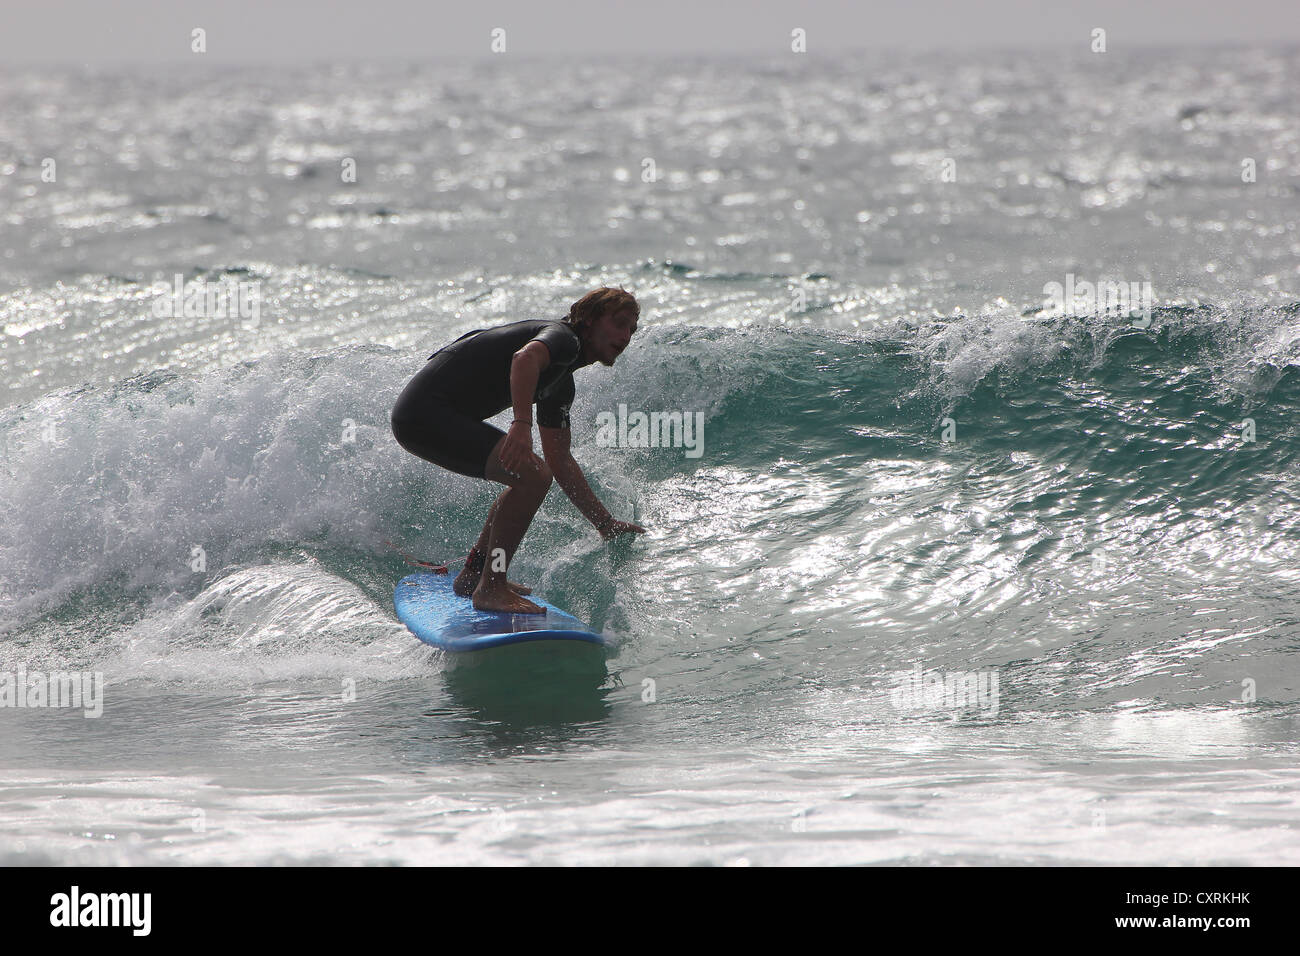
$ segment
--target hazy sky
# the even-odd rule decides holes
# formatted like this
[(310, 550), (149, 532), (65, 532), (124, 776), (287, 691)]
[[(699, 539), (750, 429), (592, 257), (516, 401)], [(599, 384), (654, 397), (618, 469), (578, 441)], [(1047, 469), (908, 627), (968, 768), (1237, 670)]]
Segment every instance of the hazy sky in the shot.
[(807, 30), (809, 52), (879, 47), (1053, 47), (1088, 44), (1090, 29), (1104, 26), (1111, 51), (1127, 46), (1235, 43), (1300, 45), (1300, 0), (822, 0), (455, 0), (30, 0), (5, 0), (0, 55), (4, 62), (59, 61), (157, 61), (190, 57), (190, 31), (204, 27), (210, 60), (296, 60), (343, 57), (459, 57), (487, 55), (491, 29), (505, 28), (509, 52), (532, 55), (604, 53), (720, 55), (788, 51), (792, 27)]

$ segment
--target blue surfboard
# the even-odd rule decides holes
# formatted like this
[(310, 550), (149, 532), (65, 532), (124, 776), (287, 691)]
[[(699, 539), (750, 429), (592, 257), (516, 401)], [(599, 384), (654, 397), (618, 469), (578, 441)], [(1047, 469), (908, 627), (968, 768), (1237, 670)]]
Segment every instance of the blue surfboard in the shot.
[(398, 618), (423, 642), (458, 655), (514, 645), (550, 642), (556, 650), (597, 656), (603, 660), (609, 644), (606, 638), (566, 612), (533, 595), (527, 598), (546, 609), (546, 614), (516, 614), (475, 610), (470, 598), (458, 596), (452, 591), (452, 575), (423, 572), (404, 577), (395, 587), (394, 602)]

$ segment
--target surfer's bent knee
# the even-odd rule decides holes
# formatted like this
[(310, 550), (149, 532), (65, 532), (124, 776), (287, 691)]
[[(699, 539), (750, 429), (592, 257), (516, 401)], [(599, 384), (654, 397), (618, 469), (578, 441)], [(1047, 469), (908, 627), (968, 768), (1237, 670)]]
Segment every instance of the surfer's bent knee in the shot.
[(554, 479), (553, 472), (543, 459), (534, 454), (532, 456), (531, 467), (524, 470), (524, 473), (520, 476), (524, 482), (539, 489), (549, 489)]

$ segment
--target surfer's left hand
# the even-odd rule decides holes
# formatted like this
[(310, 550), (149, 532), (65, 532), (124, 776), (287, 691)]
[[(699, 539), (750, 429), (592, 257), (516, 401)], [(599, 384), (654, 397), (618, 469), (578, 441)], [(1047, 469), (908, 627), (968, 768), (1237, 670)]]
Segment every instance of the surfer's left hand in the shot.
[(622, 534), (631, 533), (645, 533), (646, 529), (638, 525), (630, 523), (615, 520), (610, 522), (599, 531), (605, 540), (611, 540)]

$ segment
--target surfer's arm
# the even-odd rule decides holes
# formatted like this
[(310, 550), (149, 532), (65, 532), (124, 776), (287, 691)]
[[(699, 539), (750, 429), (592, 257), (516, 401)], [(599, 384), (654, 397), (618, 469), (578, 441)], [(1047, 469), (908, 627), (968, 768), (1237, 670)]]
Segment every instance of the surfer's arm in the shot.
[(532, 341), (514, 354), (511, 364), (510, 377), (510, 387), (514, 417), (501, 452), (501, 464), (508, 472), (517, 472), (532, 454), (532, 408), (538, 381), (541, 373), (550, 363), (550, 354), (545, 344), (539, 341)]
[(571, 433), (568, 427), (556, 428), (539, 426), (544, 459), (561, 488), (578, 509), (597, 529), (607, 539), (629, 531), (644, 532), (644, 528), (615, 520), (591, 489), (581, 468), (571, 454)]
[(551, 364), (550, 352), (544, 343), (534, 340), (515, 353), (512, 359), (510, 375), (511, 395), (515, 421), (532, 423), (532, 408), (541, 372)]
[(612, 516), (591, 489), (580, 467), (571, 454), (571, 433), (569, 428), (553, 428), (539, 426), (543, 456), (560, 487), (584, 516), (599, 528), (613, 520)]

